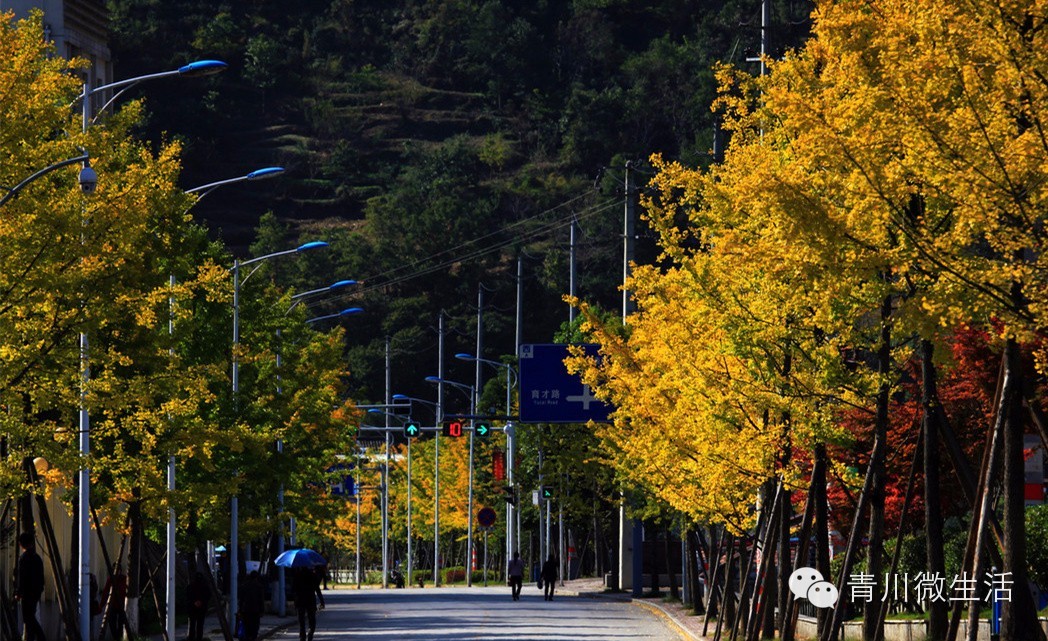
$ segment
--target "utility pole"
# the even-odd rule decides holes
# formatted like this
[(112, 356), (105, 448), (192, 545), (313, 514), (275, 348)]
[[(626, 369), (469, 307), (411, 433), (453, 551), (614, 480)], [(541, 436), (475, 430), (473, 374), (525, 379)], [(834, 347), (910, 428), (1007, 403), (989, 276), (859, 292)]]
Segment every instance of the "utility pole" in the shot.
[[(383, 472), (381, 488), (382, 494), (382, 589), (388, 589), (389, 539), (389, 521), (388, 504), (390, 443), (390, 413), (384, 411), (385, 421), (385, 447)], [(388, 408), (391, 404), (391, 343), (388, 335), (385, 340), (385, 398), (384, 402)]]
[[(628, 519), (626, 512), (625, 499), (620, 505), (620, 529), (618, 580), (620, 589), (631, 588), (633, 596), (638, 597), (642, 594), (642, 560), (643, 532), (642, 525), (639, 521)], [(629, 315), (633, 310), (633, 303), (626, 285), (631, 274), (631, 263), (634, 259), (634, 243), (636, 214), (634, 178), (632, 161), (627, 161), (625, 168), (625, 193), (623, 251), (623, 283), (622, 318), (624, 326)]]
[[(474, 468), (475, 418), (471, 417), (470, 421), (471, 427), (469, 437), (469, 459), (468, 463), (469, 477), (468, 483), (467, 528), (467, 544), (466, 575), (467, 587), (472, 587), (472, 568), (474, 551), (473, 510), (474, 488)], [(481, 375), (481, 363), (483, 343), (483, 297), (484, 287), (482, 283), (478, 285), (476, 341), (475, 381), (471, 403), (474, 415), (479, 411)]]
[(435, 473), (434, 496), (434, 576), (433, 580), (435, 588), (440, 586), (439, 517), (439, 453), (440, 427), (443, 422), (444, 358), (444, 340), (445, 336), (444, 317), (444, 310), (442, 309), (439, 316), (438, 329), (438, 376), (440, 380), (438, 384), (438, 393), (436, 409), (436, 424), (438, 428), (434, 435), (434, 463)]
[(406, 584), (411, 585), (413, 578), (412, 532), (412, 438), (408, 437), (407, 440), (407, 511), (406, 518), (407, 542)]
[[(573, 215), (570, 227), (569, 264), (569, 294), (573, 299), (576, 295), (577, 255), (577, 236), (578, 224), (577, 220)], [(569, 324), (573, 324), (575, 317), (575, 307), (573, 304), (569, 306)]]
[[(517, 259), (516, 302), (515, 355), (519, 358), (520, 348), (522, 341), (523, 307), (523, 253), (519, 252)], [(509, 504), (507, 508), (507, 529), (512, 528), (514, 532), (510, 543), (507, 550), (507, 562), (519, 548), (521, 528), (520, 518), (521, 506)], [(511, 487), (513, 487), (518, 503), (522, 501), (522, 493), (518, 491), (514, 478), (516, 438), (516, 426), (514, 425), (512, 430), (507, 431), (507, 478)]]

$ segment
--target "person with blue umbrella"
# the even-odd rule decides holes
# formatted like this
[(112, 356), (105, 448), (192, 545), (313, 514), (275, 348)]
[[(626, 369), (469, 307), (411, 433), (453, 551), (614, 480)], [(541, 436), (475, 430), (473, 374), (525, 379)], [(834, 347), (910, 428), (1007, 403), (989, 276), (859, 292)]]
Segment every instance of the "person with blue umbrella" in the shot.
[(300, 631), (300, 641), (313, 641), (316, 624), (316, 611), (325, 607), (324, 599), (320, 587), (320, 580), (326, 560), (315, 551), (304, 548), (285, 551), (274, 560), (275, 565), (292, 568), (292, 585), (294, 593), (294, 602), (298, 616)]

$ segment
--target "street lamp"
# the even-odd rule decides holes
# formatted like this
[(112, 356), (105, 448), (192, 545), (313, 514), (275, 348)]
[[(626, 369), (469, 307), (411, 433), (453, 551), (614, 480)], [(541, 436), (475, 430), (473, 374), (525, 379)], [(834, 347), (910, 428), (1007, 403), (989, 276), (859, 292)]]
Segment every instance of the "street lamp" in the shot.
[(365, 310), (356, 306), (351, 308), (344, 309), (337, 313), (316, 317), (311, 319), (307, 319), (306, 323), (312, 323), (335, 318), (344, 317), (350, 315), (361, 313)]
[[(413, 438), (407, 438), (407, 472), (408, 476), (407, 499), (407, 576), (409, 582), (413, 580), (412, 567), (413, 569), (412, 543), (412, 497), (411, 493), (412, 489), (411, 479), (412, 471), (412, 454), (411, 447)], [(411, 416), (410, 403), (417, 402), (432, 406), (435, 412), (437, 404), (433, 402), (408, 396), (401, 394), (392, 394), (392, 401), (401, 401), (405, 400), (409, 401), (409, 421)]]
[[(176, 606), (175, 591), (176, 556), (176, 517), (174, 507), (169, 505), (169, 517), (167, 527), (166, 558), (166, 584), (165, 627), (169, 640), (175, 637), (175, 610)], [(247, 181), (253, 181), (275, 176), (284, 172), (283, 167), (267, 167), (250, 172), (246, 175), (205, 184), (185, 190), (185, 194), (197, 194), (197, 199), (190, 208), (216, 189), (220, 187)], [(170, 496), (175, 492), (176, 460), (173, 453), (168, 458), (167, 487)], [(280, 594), (283, 595), (284, 570), (281, 566), (278, 570), (279, 578)], [(173, 314), (174, 301), (173, 296), (170, 303), (172, 310), (172, 316), (169, 322), (169, 333), (173, 333)], [(278, 606), (278, 612), (282, 617), (284, 604), (281, 599)], [(175, 275), (170, 275), (170, 285), (173, 290), (175, 283)], [(278, 546), (280, 552), (283, 552), (282, 546)]]
[[(386, 444), (383, 469), (382, 498), (382, 543), (383, 565), (383, 588), (388, 588), (389, 531), (390, 527), (389, 522), (389, 469), (390, 455), (389, 444), (390, 440), (389, 431), (389, 424), (387, 419), (384, 431)], [(409, 419), (402, 416), (376, 408), (369, 408), (367, 412), (397, 419), (405, 422)], [(408, 510), (410, 515), (410, 485), (411, 481), (410, 474), (410, 437), (408, 443)], [(409, 542), (408, 554), (410, 555), (410, 540)]]
[(84, 89), (77, 99), (82, 101), (83, 113), (83, 127), (85, 131), (93, 121), (91, 117), (90, 97), (107, 90), (121, 89), (97, 110), (100, 114), (106, 109), (123, 93), (134, 86), (144, 81), (175, 76), (190, 77), (200, 77), (212, 75), (222, 72), (228, 67), (227, 63), (216, 60), (203, 60), (193, 62), (172, 70), (138, 76), (132, 78), (103, 85), (92, 89), (88, 82), (84, 82)]
[[(234, 411), (238, 416), (240, 321), (240, 288), (261, 266), (264, 261), (279, 257), (327, 247), (328, 243), (321, 241), (312, 241), (301, 245), (293, 249), (275, 252), (244, 261), (235, 258), (232, 269), (234, 294), (233, 299), (232, 381), (232, 390)], [(238, 603), (238, 584), (239, 564), (238, 541), (238, 498), (235, 492), (231, 499), (230, 563), (229, 620), (234, 620)], [(240, 269), (251, 265), (256, 265), (242, 280), (240, 277)]]
[[(357, 284), (355, 280), (340, 280), (326, 287), (306, 291), (291, 296), (292, 303), (285, 312), (285, 317), (296, 307), (311, 297), (326, 293)], [(284, 566), (277, 566), (277, 575), (276, 608), (278, 616), (284, 616), (286, 612), (286, 575)], [(285, 493), (282, 480), (278, 492), (278, 499), (280, 519), (277, 541), (277, 556), (285, 551), (284, 522), (283, 518)], [(282, 168), (275, 167), (252, 172), (241, 178), (214, 184), (226, 184), (240, 180), (253, 180), (283, 172)], [(282, 387), (280, 383), (280, 371), (282, 364), (282, 345), (280, 341), (282, 333), (279, 327), (276, 331), (278, 341), (276, 354), (277, 376), (278, 383), (277, 390), (278, 395), (282, 394)], [(283, 439), (278, 439), (276, 443), (277, 454), (283, 454)], [(294, 544), (295, 521), (292, 516), (291, 521), (292, 544)], [(202, 193), (201, 198), (209, 191)]]
[[(79, 405), (79, 447), (82, 463), (78, 475), (78, 551), (79, 562), (78, 581), (79, 603), (79, 627), (82, 641), (89, 641), (91, 636), (90, 537), (90, 472), (86, 462), (90, 452), (90, 420), (86, 401), (87, 389), (90, 380), (88, 335), (82, 331), (79, 336), (81, 372), (81, 385)], [(124, 80), (106, 84), (92, 89), (89, 82), (84, 83), (82, 93), (78, 96), (82, 109), (82, 128), (85, 133), (92, 122), (91, 97), (106, 90), (119, 89), (99, 110), (100, 114), (125, 91), (144, 81), (174, 76), (197, 77), (211, 75), (222, 71), (228, 66), (225, 62), (214, 60), (204, 60), (190, 63), (174, 70), (137, 76)], [(80, 181), (82, 190), (88, 193), (93, 192), (98, 181), (94, 171), (90, 167), (86, 163), (81, 172)], [(173, 616), (169, 616), (167, 624), (168, 636), (174, 638)]]
[[(512, 399), (512, 386), (519, 376), (511, 365), (492, 360), (480, 358), (467, 353), (458, 353), (454, 357), (461, 360), (483, 363), (496, 368), (504, 368), (506, 372), (506, 424), (505, 428), (506, 438), (506, 472), (508, 485), (514, 488), (515, 437), (515, 427), (510, 420)], [(512, 503), (507, 501), (506, 510), (506, 529), (507, 533), (506, 546), (507, 559), (512, 559), (519, 539), (519, 520), (515, 523), (514, 515), (517, 507)]]
[[(473, 537), (473, 507), (474, 485), (474, 439), (475, 431), (472, 426), (475, 419), (471, 418), (471, 426), (469, 437), (468, 478), (467, 529), (467, 556), (466, 560), (467, 568), (466, 575), (467, 587), (472, 587)], [(471, 417), (476, 413), (476, 398), (474, 386), (429, 375), (425, 380), (432, 383), (449, 385), (469, 394), (470, 406), (470, 413)]]
[(285, 171), (283, 167), (266, 167), (248, 173), (242, 176), (209, 183), (185, 190), (185, 193), (199, 194), (198, 201), (206, 196), (215, 189), (222, 186), (248, 181), (254, 181), (273, 177), (277, 175), (281, 174)]

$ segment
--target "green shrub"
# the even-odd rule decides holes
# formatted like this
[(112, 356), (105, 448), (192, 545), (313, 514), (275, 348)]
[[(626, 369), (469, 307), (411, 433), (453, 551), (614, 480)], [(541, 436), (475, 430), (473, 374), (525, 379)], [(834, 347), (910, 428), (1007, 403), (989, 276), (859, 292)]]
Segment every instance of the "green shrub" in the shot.
[(441, 576), (442, 584), (446, 585), (451, 583), (464, 582), (466, 577), (465, 568), (461, 566), (455, 566), (442, 569)]
[(1026, 509), (1025, 516), (1027, 555), (1029, 567), (1030, 579), (1043, 589), (1048, 588), (1048, 505), (1038, 505)]

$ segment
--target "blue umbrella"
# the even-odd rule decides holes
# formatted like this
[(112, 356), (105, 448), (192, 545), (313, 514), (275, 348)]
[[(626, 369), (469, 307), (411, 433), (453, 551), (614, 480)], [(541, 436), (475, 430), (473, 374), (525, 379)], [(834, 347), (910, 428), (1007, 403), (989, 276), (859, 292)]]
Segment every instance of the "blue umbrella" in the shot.
[(299, 548), (285, 551), (276, 558), (274, 562), (277, 566), (288, 567), (309, 567), (322, 566), (327, 564), (326, 560), (318, 553), (310, 549), (304, 548)]

